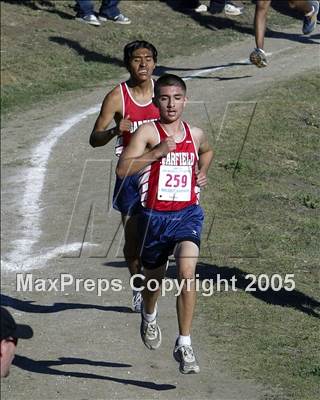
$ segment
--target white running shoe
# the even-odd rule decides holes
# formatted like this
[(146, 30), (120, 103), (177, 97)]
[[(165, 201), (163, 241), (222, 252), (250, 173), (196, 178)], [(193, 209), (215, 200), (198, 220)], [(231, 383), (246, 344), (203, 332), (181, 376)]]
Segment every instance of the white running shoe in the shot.
[(86, 15), (82, 17), (77, 17), (75, 18), (78, 22), (79, 21), (95, 26), (99, 26), (101, 25), (99, 21), (94, 14), (89, 14), (91, 15)]
[(176, 361), (180, 363), (179, 369), (181, 373), (186, 374), (198, 373), (200, 372), (200, 368), (196, 359), (194, 355), (193, 349), (191, 345), (178, 345), (178, 339), (177, 339), (174, 350), (173, 355)]
[(140, 332), (141, 338), (146, 347), (150, 350), (155, 350), (160, 347), (162, 339), (161, 332), (159, 325), (158, 326), (157, 322), (155, 318), (152, 322), (148, 322), (144, 319), (143, 312), (141, 312), (141, 319)]
[(227, 3), (224, 8), (224, 12), (226, 15), (235, 16), (241, 15), (243, 13), (243, 9), (232, 4), (228, 3)]
[(196, 8), (194, 10), (195, 12), (200, 13), (207, 12), (208, 8), (206, 5), (202, 4), (201, 4)]

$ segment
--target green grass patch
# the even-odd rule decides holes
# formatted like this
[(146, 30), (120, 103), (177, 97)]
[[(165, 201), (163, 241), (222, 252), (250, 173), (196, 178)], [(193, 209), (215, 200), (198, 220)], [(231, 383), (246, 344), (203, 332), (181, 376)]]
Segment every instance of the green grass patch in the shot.
[[(210, 172), (210, 185), (203, 193), (202, 199), (207, 213), (207, 224), (202, 249), (204, 255), (211, 255), (210, 261), (201, 259), (200, 269), (205, 276), (212, 276), (215, 280), (218, 273), (227, 280), (234, 275), (237, 279), (237, 291), (220, 292), (208, 297), (199, 296), (198, 312), (199, 318), (207, 328), (207, 343), (202, 343), (221, 359), (223, 367), (229, 368), (240, 377), (253, 378), (275, 389), (276, 399), (317, 400), (319, 395), (319, 372), (320, 368), (319, 335), (320, 302), (319, 293), (319, 234), (320, 230), (319, 199), (320, 165), (319, 150), (318, 101), (320, 75), (318, 71), (311, 72), (268, 89), (267, 96), (263, 93), (244, 100), (257, 101), (256, 105), (252, 103), (234, 104), (229, 110), (224, 128), (215, 144), (216, 160)], [(284, 287), (286, 274), (294, 274), (295, 289), (291, 291), (278, 290), (264, 289), (251, 292), (245, 290), (250, 282), (244, 278), (249, 273), (258, 277), (265, 274), (262, 283), (276, 274), (280, 275)], [(211, 233), (207, 236), (209, 221), (213, 221)], [(255, 107), (255, 111), (249, 131), (248, 126)]]
[[(165, 65), (165, 61), (177, 55), (196, 55), (206, 50), (242, 39), (253, 32), (252, 26), (254, 7), (249, 1), (245, 1), (246, 6), (244, 15), (232, 18), (227, 17), (223, 14), (212, 15), (208, 13), (190, 15), (174, 10), (162, 1), (120, 1), (121, 11), (132, 19), (132, 25), (122, 26), (108, 22), (97, 28), (75, 20), (74, 1), (46, 1), (38, 0), (22, 1), (8, 0), (1, 3), (1, 107), (4, 114), (27, 109), (37, 102), (41, 102), (52, 96), (77, 89), (99, 86), (111, 78), (117, 78), (126, 71), (122, 66), (122, 50), (125, 44), (136, 39), (145, 39), (152, 42), (159, 50), (159, 65)], [(287, 27), (296, 20), (273, 10), (270, 14), (270, 28), (276, 29), (280, 25)], [(96, 2), (95, 10), (98, 11), (100, 2)]]

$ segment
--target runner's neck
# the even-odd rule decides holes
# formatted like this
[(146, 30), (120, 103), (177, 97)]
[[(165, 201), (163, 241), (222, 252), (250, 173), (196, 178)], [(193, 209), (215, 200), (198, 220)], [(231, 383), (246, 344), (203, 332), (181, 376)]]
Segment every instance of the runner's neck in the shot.
[(130, 79), (127, 82), (127, 86), (130, 91), (130, 92), (134, 98), (140, 99), (145, 98), (149, 98), (153, 96), (153, 84), (152, 79), (142, 82), (135, 82), (134, 80)]
[(182, 120), (180, 119), (169, 124), (167, 124), (161, 121), (161, 119), (160, 118), (160, 123), (162, 127), (168, 136), (172, 136), (175, 140), (176, 141), (181, 141), (184, 136), (184, 128), (182, 122)]

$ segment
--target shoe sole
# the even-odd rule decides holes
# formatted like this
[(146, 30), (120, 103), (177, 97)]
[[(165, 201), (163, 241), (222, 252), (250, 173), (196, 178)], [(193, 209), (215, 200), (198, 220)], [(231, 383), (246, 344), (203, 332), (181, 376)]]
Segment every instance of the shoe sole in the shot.
[(93, 26), (97, 26), (97, 27), (101, 25), (100, 22), (96, 23), (98, 22), (91, 22), (84, 20), (81, 18), (75, 18), (76, 21), (82, 22)]
[(122, 22), (114, 21), (114, 20), (102, 17), (98, 17), (98, 20), (101, 22), (110, 22), (108, 21), (115, 23), (124, 25), (128, 25), (131, 24), (132, 21), (126, 22)]
[(122, 25), (127, 25), (131, 24), (131, 20), (130, 22), (123, 22), (113, 21), (114, 23)]
[(200, 373), (200, 369), (199, 367), (197, 368), (188, 370), (184, 370), (181, 368), (179, 368), (179, 371), (183, 374), (196, 374)]
[(236, 12), (232, 12), (224, 11), (225, 15), (230, 16), (238, 16), (243, 14), (244, 13), (240, 11)]

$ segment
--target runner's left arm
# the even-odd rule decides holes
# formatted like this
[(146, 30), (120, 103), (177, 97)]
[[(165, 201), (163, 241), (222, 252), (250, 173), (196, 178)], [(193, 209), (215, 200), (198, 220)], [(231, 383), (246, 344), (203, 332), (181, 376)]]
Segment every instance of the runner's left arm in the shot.
[(201, 187), (206, 186), (207, 182), (207, 172), (210, 166), (213, 159), (213, 151), (208, 141), (208, 139), (201, 129), (196, 128), (193, 132), (194, 136), (197, 140), (199, 144), (198, 152), (199, 156), (198, 167), (199, 169), (197, 173), (197, 185)]

